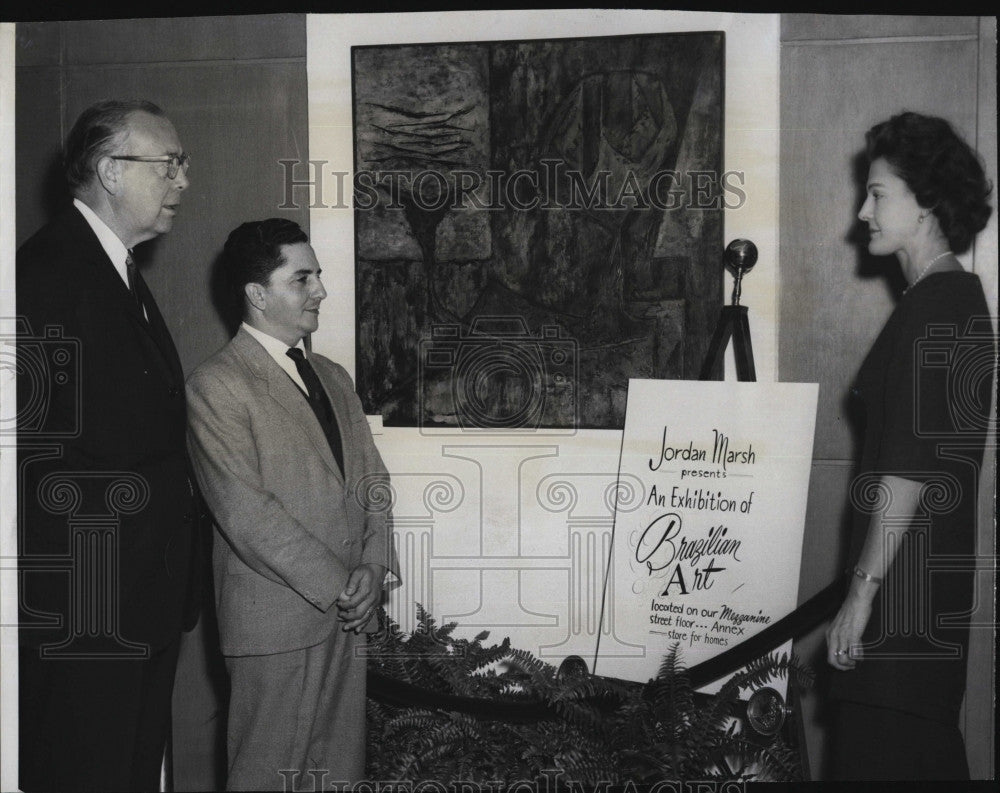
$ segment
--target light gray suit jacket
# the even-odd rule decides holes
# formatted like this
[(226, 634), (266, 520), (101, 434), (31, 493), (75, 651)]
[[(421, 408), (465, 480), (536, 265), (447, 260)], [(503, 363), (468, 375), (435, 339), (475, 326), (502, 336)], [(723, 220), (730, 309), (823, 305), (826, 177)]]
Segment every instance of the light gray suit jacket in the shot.
[(330, 399), (342, 435), (345, 475), (341, 473), (320, 425), (302, 392), (250, 334), (241, 329), (228, 345), (196, 369), (187, 381), (188, 443), (197, 478), (216, 522), (213, 564), (221, 647), (225, 655), (269, 654), (311, 646), (327, 638), (336, 627), (337, 609), (332, 605), (346, 585), (350, 572), (360, 563), (380, 564), (398, 577), (399, 572), (391, 536), (391, 518), (387, 471), (375, 446), (362, 406), (346, 370), (318, 354), (308, 356)]

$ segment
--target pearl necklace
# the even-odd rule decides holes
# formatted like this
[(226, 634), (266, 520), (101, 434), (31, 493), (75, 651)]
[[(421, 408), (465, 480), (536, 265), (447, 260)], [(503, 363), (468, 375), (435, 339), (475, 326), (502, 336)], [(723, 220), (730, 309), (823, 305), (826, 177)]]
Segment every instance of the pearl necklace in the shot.
[(946, 251), (932, 258), (916, 277), (913, 282), (908, 285), (904, 291), (904, 293), (915, 286), (917, 282), (919, 282), (937, 261), (949, 255), (952, 255), (952, 251), (946, 249)]

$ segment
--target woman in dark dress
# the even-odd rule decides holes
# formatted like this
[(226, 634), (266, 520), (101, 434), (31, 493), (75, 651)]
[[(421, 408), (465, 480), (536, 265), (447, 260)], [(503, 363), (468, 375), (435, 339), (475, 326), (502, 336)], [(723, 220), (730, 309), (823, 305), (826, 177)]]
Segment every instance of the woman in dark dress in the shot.
[(897, 257), (908, 285), (860, 369), (852, 395), (860, 401), (866, 420), (860, 471), (851, 488), (853, 523), (849, 555), (850, 581), (847, 597), (827, 631), (828, 661), (834, 668), (831, 694), (836, 703), (832, 774), (837, 779), (968, 779), (969, 771), (958, 719), (965, 688), (969, 627), (973, 599), (978, 475), (982, 463), (995, 365), (992, 325), (979, 277), (965, 271), (954, 254), (967, 250), (990, 216), (989, 185), (977, 154), (941, 119), (905, 112), (873, 127), (867, 134), (869, 169), (866, 200), (858, 215), (870, 231), (869, 252)]

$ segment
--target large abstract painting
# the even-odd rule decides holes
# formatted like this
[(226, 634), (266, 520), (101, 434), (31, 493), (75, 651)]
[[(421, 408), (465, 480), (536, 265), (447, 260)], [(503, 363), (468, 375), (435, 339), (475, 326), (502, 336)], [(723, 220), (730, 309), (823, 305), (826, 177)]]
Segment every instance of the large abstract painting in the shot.
[(722, 170), (724, 37), (721, 32), (574, 39), (359, 47), (353, 49), (357, 343), (357, 385), (368, 414), (381, 414), (386, 425), (473, 429), (622, 428), (629, 378), (697, 379), (722, 301), (722, 215), (726, 184)]

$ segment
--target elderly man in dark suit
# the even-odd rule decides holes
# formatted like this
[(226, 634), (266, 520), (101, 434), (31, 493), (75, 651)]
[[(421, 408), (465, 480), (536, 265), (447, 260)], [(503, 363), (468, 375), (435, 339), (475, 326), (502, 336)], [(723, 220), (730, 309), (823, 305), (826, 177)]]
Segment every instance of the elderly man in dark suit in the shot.
[[(18, 339), (19, 540), (22, 589), (20, 605), (20, 783), (23, 790), (158, 790), (181, 630), (191, 628), (197, 616), (193, 556), (197, 498), (184, 443), (185, 405), (180, 362), (167, 327), (131, 256), (133, 247), (170, 230), (186, 187), (188, 161), (174, 127), (157, 106), (141, 101), (105, 101), (81, 114), (65, 142), (64, 161), (74, 203), (26, 242), (17, 254), (16, 299), (23, 335)], [(50, 379), (29, 376), (38, 366), (55, 374)]]
[(326, 296), (316, 256), (303, 231), (290, 220), (274, 219), (244, 224), (230, 234), (223, 255), (224, 267), (244, 306), (244, 322), (231, 343), (195, 370), (188, 381), (189, 445), (197, 476), (217, 525), (213, 561), (221, 644), (231, 679), (228, 737), (228, 789), (329, 789), (332, 784), (361, 780), (364, 772), (366, 666), (359, 633), (378, 628), (373, 615), (387, 581), (399, 581), (387, 500), (381, 499), (389, 480), (350, 378), (342, 366), (304, 349), (303, 338), (317, 329), (320, 303)]

